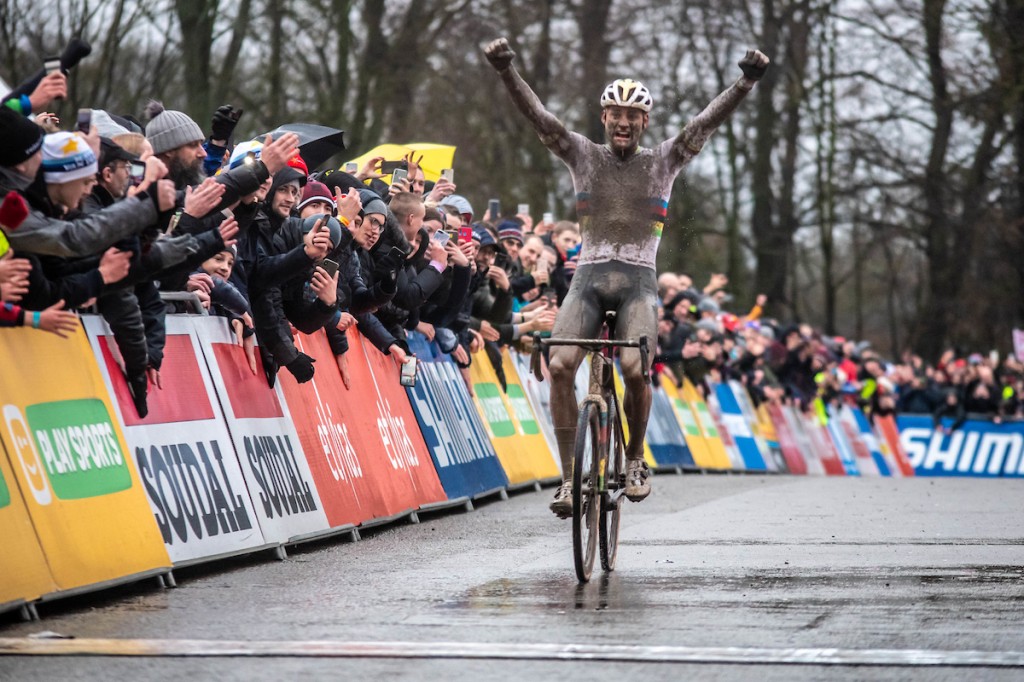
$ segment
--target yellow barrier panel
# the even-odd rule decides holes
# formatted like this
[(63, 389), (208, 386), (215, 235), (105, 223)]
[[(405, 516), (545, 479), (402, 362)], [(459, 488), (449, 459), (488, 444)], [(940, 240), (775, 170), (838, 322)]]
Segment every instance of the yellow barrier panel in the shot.
[(506, 351), (503, 356), (506, 381), (512, 400), (501, 388), (496, 373), (486, 352), (480, 351), (473, 355), (470, 376), (474, 389), (474, 402), (510, 484), (515, 485), (536, 481), (560, 478), (560, 470), (541, 431), (516, 374), (515, 368)]
[(68, 339), (29, 329), (9, 329), (0, 331), (0, 355), (6, 364), (0, 378), (4, 423), (0, 435), (58, 590), (70, 590), (171, 567), (169, 559), (113, 411), (95, 359), (82, 328)]
[(661, 373), (660, 378), (661, 387), (669, 397), (676, 419), (679, 424), (696, 465), (701, 468), (715, 468), (715, 461), (711, 453), (706, 439), (691, 408), (681, 397), (677, 388), (671, 379)]
[(25, 502), (15, 481), (13, 470), (5, 449), (0, 445), (0, 536), (4, 548), (0, 552), (0, 613), (19, 602), (35, 600), (47, 593), (54, 591), (56, 587), (31, 522)]
[(707, 468), (722, 469), (732, 469), (732, 463), (719, 434), (713, 418), (705, 402), (688, 379), (684, 379), (684, 383), (680, 393), (683, 399), (689, 407), (704, 437), (708, 447), (710, 464)]
[[(619, 409), (623, 431), (624, 442), (628, 444), (630, 439), (629, 426), (624, 413), (624, 385), (619, 368), (616, 365), (614, 373), (614, 379), (616, 394), (618, 399)], [(658, 468), (650, 447), (645, 438), (644, 445), (644, 458), (650, 468)]]

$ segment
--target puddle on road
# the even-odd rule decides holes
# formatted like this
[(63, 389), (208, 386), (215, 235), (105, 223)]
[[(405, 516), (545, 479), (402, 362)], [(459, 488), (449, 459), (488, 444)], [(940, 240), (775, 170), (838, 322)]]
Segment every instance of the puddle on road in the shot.
[(678, 609), (682, 607), (712, 608), (717, 605), (775, 611), (814, 608), (872, 608), (883, 603), (894, 608), (926, 601), (932, 605), (947, 603), (963, 608), (968, 601), (982, 608), (1017, 608), (1024, 599), (1024, 568), (1001, 566), (959, 566), (928, 569), (918, 567), (809, 572), (804, 569), (776, 569), (734, 573), (682, 572), (654, 575), (623, 572), (597, 573), (589, 584), (579, 586), (570, 574), (542, 574), (532, 578), (503, 578), (483, 583), (439, 604), (438, 608), (451, 611), (534, 612), (593, 610)]

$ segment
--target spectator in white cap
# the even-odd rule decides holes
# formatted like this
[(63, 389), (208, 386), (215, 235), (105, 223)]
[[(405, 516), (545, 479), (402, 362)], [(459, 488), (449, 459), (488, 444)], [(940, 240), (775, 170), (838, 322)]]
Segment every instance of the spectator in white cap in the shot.
[(76, 210), (84, 197), (91, 192), (96, 182), (96, 175), (98, 168), (97, 158), (84, 137), (76, 133), (60, 132), (45, 136), (43, 144), (43, 157), (42, 168), (50, 201), (66, 213)]
[(168, 176), (179, 190), (199, 183), (205, 178), (204, 163), (206, 152), (202, 144), (206, 136), (198, 124), (183, 112), (165, 109), (162, 103), (154, 100), (147, 105), (146, 112), (150, 120), (146, 127), (145, 134), (153, 149), (153, 153), (166, 164), (169, 172)]

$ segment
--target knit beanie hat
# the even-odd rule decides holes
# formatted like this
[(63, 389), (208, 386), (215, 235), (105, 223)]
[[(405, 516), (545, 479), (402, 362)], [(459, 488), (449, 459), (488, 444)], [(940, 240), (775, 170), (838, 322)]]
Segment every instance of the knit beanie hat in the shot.
[(0, 166), (13, 167), (25, 161), (39, 151), (43, 142), (43, 130), (32, 121), (4, 106), (0, 106)]
[(43, 160), (42, 167), (45, 181), (50, 184), (61, 184), (70, 182), (96, 174), (98, 170), (97, 158), (85, 138), (76, 133), (59, 132), (46, 135), (43, 142)]
[(446, 197), (439, 202), (439, 205), (453, 205), (459, 212), (459, 213), (464, 215), (468, 214), (471, 221), (474, 214), (474, 212), (470, 203), (464, 196), (453, 194)]
[(178, 111), (170, 110), (165, 110), (162, 103), (157, 101), (150, 101), (146, 108), (146, 112), (150, 120), (146, 127), (145, 134), (153, 148), (153, 153), (158, 155), (190, 143), (204, 140), (206, 136), (197, 123), (186, 114)]
[(506, 220), (497, 225), (499, 241), (503, 241), (507, 239), (511, 239), (517, 241), (521, 246), (523, 242), (523, 231), (519, 222), (512, 220)]
[(325, 184), (315, 181), (309, 181), (305, 188), (301, 199), (296, 208), (299, 212), (308, 204), (315, 201), (320, 201), (328, 203), (332, 208), (336, 208), (335, 204), (335, 200)]

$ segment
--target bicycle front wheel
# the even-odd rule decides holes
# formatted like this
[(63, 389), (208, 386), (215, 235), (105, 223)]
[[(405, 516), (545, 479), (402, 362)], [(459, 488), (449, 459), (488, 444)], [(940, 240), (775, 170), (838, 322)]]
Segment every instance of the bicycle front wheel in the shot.
[(598, 488), (599, 439), (600, 431), (600, 409), (597, 403), (586, 399), (580, 407), (573, 463), (573, 506), (573, 548), (575, 569), (579, 582), (587, 582), (590, 578), (596, 553), (599, 509)]

